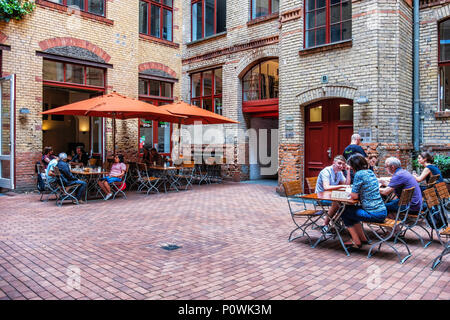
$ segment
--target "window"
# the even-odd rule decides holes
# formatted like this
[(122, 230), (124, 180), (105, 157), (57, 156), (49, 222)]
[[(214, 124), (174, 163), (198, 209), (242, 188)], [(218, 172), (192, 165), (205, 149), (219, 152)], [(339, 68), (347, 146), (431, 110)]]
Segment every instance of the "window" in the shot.
[(77, 7), (82, 11), (85, 11), (94, 14), (102, 16), (105, 16), (105, 1), (107, 0), (48, 0), (48, 1), (68, 6), (72, 6)]
[(268, 60), (258, 64), (249, 70), (243, 77), (243, 101), (248, 101), (270, 99), (278, 98), (279, 90), (279, 77), (278, 60)]
[(43, 80), (49, 82), (55, 82), (68, 83), (82, 86), (97, 87), (101, 88), (105, 86), (105, 71), (104, 69), (92, 67), (69, 63), (60, 62), (44, 59), (43, 62)]
[(439, 24), (439, 89), (439, 111), (445, 111), (450, 110), (450, 19), (444, 21)]
[(192, 0), (191, 12), (192, 16), (192, 33), (191, 35), (192, 41), (198, 40), (215, 34), (223, 32), (226, 30), (226, 0)]
[(351, 39), (351, 0), (305, 0), (305, 44), (305, 48), (313, 47), (345, 40)]
[(168, 41), (173, 41), (173, 0), (140, 0), (139, 13), (139, 33), (145, 34)]
[(172, 100), (172, 83), (156, 80), (139, 79), (139, 96), (149, 96), (159, 98), (161, 98), (165, 100), (170, 99)]
[(192, 104), (202, 108), (216, 113), (222, 115), (222, 67), (217, 69), (209, 70), (197, 73), (191, 74), (191, 102)]
[(279, 11), (279, 0), (252, 0), (251, 3), (251, 19), (255, 19), (257, 18), (275, 13)]

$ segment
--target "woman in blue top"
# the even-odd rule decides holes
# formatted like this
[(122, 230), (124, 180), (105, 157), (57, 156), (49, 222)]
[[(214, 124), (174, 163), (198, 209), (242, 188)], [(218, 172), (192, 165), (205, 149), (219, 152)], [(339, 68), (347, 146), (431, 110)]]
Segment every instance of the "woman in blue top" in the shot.
[(362, 226), (359, 221), (374, 222), (382, 222), (386, 219), (387, 211), (379, 191), (379, 184), (374, 172), (368, 169), (368, 164), (365, 158), (359, 154), (355, 154), (348, 159), (348, 163), (355, 173), (352, 190), (350, 197), (355, 200), (360, 200), (361, 205), (355, 206), (348, 206), (342, 214), (342, 218), (351, 236), (351, 241), (343, 244), (352, 248), (361, 248), (362, 244), (366, 244), (367, 242)]
[[(420, 176), (414, 175), (416, 179), (416, 181), (420, 183), (424, 180), (425, 180), (427, 184), (429, 180), (431, 176), (432, 175), (439, 175), (437, 182), (438, 183), (443, 181), (443, 178), (441, 172), (437, 166), (433, 165), (434, 159), (430, 154), (426, 152), (421, 152), (423, 153), (419, 154), (418, 159), (419, 164), (423, 166), (424, 168)], [(421, 186), (421, 190), (423, 191), (427, 187), (425, 186)]]

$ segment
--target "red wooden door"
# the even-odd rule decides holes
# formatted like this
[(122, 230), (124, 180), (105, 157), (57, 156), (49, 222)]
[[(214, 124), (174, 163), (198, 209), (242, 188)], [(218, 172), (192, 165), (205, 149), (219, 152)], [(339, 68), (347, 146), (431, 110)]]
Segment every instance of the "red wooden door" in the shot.
[(352, 100), (342, 99), (330, 99), (321, 101), (311, 104), (305, 108), (305, 116), (306, 120), (305, 131), (305, 177), (312, 177), (317, 176), (322, 169), (332, 163), (334, 157), (339, 154), (342, 154), (345, 148), (350, 142), (351, 135), (353, 134), (353, 107)]

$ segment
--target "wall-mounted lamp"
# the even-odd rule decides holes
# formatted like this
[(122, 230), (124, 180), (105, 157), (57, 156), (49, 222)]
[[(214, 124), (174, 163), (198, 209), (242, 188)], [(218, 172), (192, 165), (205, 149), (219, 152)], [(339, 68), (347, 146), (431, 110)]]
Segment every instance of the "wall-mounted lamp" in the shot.
[(30, 114), (30, 110), (27, 108), (20, 108), (19, 111), (20, 114)]
[(365, 96), (361, 96), (355, 100), (357, 102), (355, 103), (362, 104), (368, 104), (369, 102), (369, 101), (368, 97)]

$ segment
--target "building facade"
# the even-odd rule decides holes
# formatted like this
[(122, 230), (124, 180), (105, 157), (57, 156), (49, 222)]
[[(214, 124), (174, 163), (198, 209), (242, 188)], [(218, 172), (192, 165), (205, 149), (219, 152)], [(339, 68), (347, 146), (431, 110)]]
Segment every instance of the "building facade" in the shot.
[[(0, 38), (3, 75), (16, 74), (16, 111), (26, 107), (30, 109), (30, 114), (16, 114), (16, 187), (25, 186), (31, 182), (34, 171), (33, 162), (39, 159), (47, 132), (40, 111), (52, 107), (53, 88), (61, 81), (46, 80), (45, 60), (68, 64), (74, 61), (57, 57), (84, 60), (85, 74), (90, 66), (103, 70), (104, 80), (94, 93), (115, 91), (156, 104), (164, 104), (178, 98), (238, 121), (239, 125), (203, 126), (202, 140), (192, 140), (194, 154), (213, 149), (227, 159), (221, 170), (226, 177), (236, 180), (275, 178), (280, 182), (314, 176), (349, 144), (351, 133), (361, 133), (367, 153), (379, 155), (380, 171), (387, 156), (398, 156), (406, 166), (410, 166), (413, 149), (413, 11), (411, 0), (227, 0), (198, 0), (152, 1), (103, 2), (104, 15), (81, 10), (75, 17), (62, 0), (49, 1), (39, 0), (37, 10), (21, 22), (0, 23)], [(450, 28), (446, 25), (450, 14), (450, 1), (420, 0), (420, 148), (448, 154), (449, 148), (450, 84), (450, 57), (445, 53), (450, 44)], [(165, 142), (171, 130), (167, 124), (145, 123), (129, 120), (118, 124), (118, 149), (130, 158), (136, 157), (143, 143), (152, 143), (167, 153), (170, 149)], [(112, 149), (110, 120), (102, 120), (103, 141), (95, 145), (92, 131), (84, 144), (105, 154)], [(94, 89), (84, 82), (77, 90)]]

